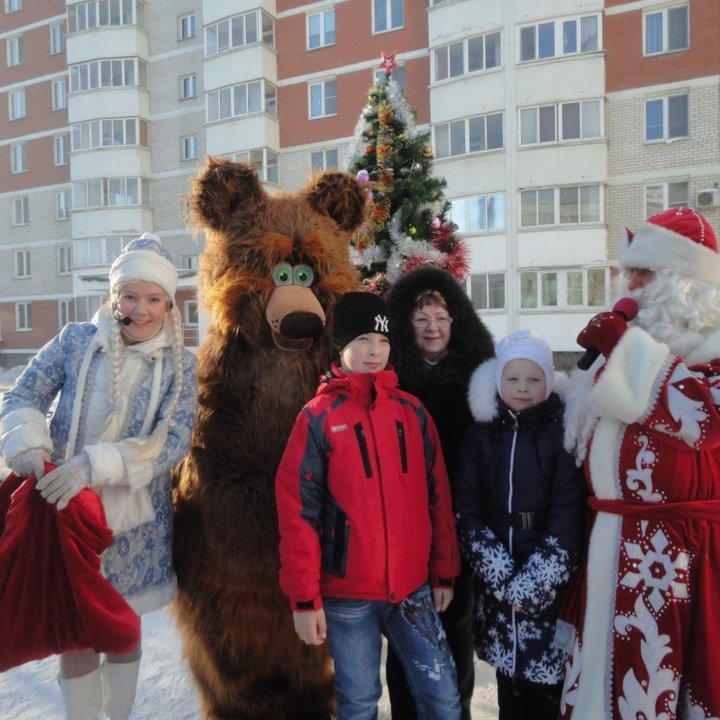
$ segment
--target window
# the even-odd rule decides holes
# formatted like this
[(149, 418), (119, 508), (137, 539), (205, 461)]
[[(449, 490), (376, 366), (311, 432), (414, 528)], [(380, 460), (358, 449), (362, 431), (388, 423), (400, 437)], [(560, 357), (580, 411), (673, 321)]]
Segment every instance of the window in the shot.
[(183, 160), (198, 159), (199, 151), (199, 141), (197, 135), (183, 137), (181, 143), (182, 143), (181, 158)]
[(573, 54), (593, 52), (597, 51), (601, 48), (599, 15), (595, 14), (540, 23), (520, 28), (520, 61), (525, 62)]
[(645, 101), (645, 141), (662, 141), (689, 136), (689, 94), (682, 94)]
[(607, 283), (608, 273), (606, 268), (588, 268), (586, 269), (534, 271), (524, 271), (520, 273), (520, 304), (522, 309), (553, 307), (560, 308), (589, 307), (598, 308), (605, 307), (607, 302)]
[(336, 82), (334, 79), (325, 81), (318, 83), (309, 84), (310, 118), (319, 118), (337, 114), (337, 97)]
[(66, 135), (60, 135), (53, 138), (53, 157), (55, 166), (68, 165), (68, 139)]
[(601, 136), (600, 100), (571, 102), (524, 108), (520, 110), (520, 146), (595, 138)]
[(70, 92), (77, 92), (104, 87), (147, 87), (147, 66), (145, 62), (136, 58), (120, 58), (116, 59), (99, 60), (70, 66)]
[(16, 278), (26, 278), (31, 276), (30, 253), (29, 249), (15, 252), (16, 264)]
[(546, 188), (521, 192), (521, 227), (533, 227), (568, 224), (600, 223), (600, 185), (583, 185), (555, 188)]
[(199, 321), (199, 305), (198, 301), (193, 300), (184, 302), (184, 315), (183, 322), (188, 325), (198, 325)]
[(404, 0), (373, 0), (373, 33), (379, 33), (402, 28), (404, 24)]
[(194, 14), (189, 14), (179, 18), (179, 40), (187, 40), (196, 37), (196, 19)]
[[(405, 66), (402, 65), (392, 70), (391, 74), (391, 78), (398, 86), (401, 92), (405, 92), (406, 82), (406, 77)], [(384, 80), (385, 75), (385, 71), (381, 69), (375, 69), (375, 84), (378, 84)]]
[(124, 26), (135, 25), (141, 29), (145, 29), (145, 3), (140, 0), (91, 0), (87, 2), (68, 5), (68, 33), (73, 33), (88, 30), (99, 27)]
[(259, 80), (235, 85), (207, 93), (207, 102), (206, 109), (208, 122), (260, 112), (265, 112), (275, 117), (277, 116), (276, 87), (265, 80)]
[(198, 255), (186, 255), (182, 257), (182, 269), (190, 270), (194, 270), (198, 269)]
[(113, 119), (100, 119), (80, 123), (76, 123), (71, 126), (72, 147), (73, 151), (84, 150), (102, 147), (137, 146), (147, 147), (149, 142), (148, 135), (148, 122), (139, 118), (115, 118)]
[(335, 10), (331, 9), (318, 13), (307, 15), (308, 49), (312, 49), (335, 44)]
[(56, 219), (61, 220), (68, 219), (70, 216), (70, 211), (72, 207), (72, 191), (68, 189), (56, 193)]
[(263, 181), (279, 184), (279, 155), (275, 152), (266, 148), (260, 148), (244, 151), (233, 154), (232, 159), (237, 162), (244, 162), (253, 166), (258, 174), (259, 178)]
[(205, 27), (205, 44), (206, 56), (212, 56), (236, 48), (256, 43), (260, 41), (274, 49), (274, 19), (265, 12), (260, 10), (253, 11), (225, 19)]
[(20, 90), (14, 91), (8, 93), (9, 111), (9, 119), (12, 120), (18, 119), (26, 116), (26, 105), (25, 90), (21, 88)]
[(690, 205), (689, 184), (687, 181), (680, 181), (646, 186), (646, 217), (674, 207), (686, 207)]
[(22, 34), (11, 38), (8, 38), (6, 42), (7, 46), (7, 63), (8, 67), (16, 66), (22, 64), (23, 60), (23, 39)]
[(5, 0), (5, 12), (10, 13), (18, 11), (22, 9), (22, 0)]
[(11, 146), (11, 172), (16, 173), (27, 172), (27, 143), (20, 143)]
[(505, 193), (498, 193), (462, 198), (451, 199), (451, 219), (458, 227), (459, 233), (474, 233), (501, 230), (505, 228)]
[(470, 73), (501, 66), (501, 32), (496, 32), (470, 38), (453, 44), (433, 49), (434, 73), (434, 81), (440, 81)]
[(129, 237), (125, 238), (121, 236), (114, 236), (112, 237), (105, 237), (85, 238), (73, 241), (73, 262), (75, 267), (84, 267), (98, 265), (109, 265), (118, 257), (124, 246), (131, 238)]
[(103, 298), (99, 296), (84, 296), (75, 299), (75, 317), (77, 322), (90, 322), (102, 304)]
[(438, 124), (433, 128), (434, 136), (435, 157), (439, 159), (464, 154), (501, 149), (503, 145), (503, 112), (472, 117), (447, 123)]
[(65, 78), (51, 81), (52, 106), (52, 110), (66, 109), (67, 105), (66, 94)]
[(74, 300), (58, 300), (58, 325), (61, 330), (67, 323), (75, 321), (75, 304)]
[(679, 6), (652, 12), (647, 12), (644, 16), (644, 55), (651, 55), (672, 52), (689, 48), (689, 3)]
[(194, 74), (186, 76), (180, 78), (180, 100), (198, 97), (197, 96), (197, 74)]
[(313, 170), (320, 171), (338, 168), (338, 149), (329, 149), (327, 150), (323, 150), (311, 152), (311, 166)]
[(150, 183), (148, 179), (133, 177), (116, 177), (110, 178), (96, 179), (73, 183), (73, 210), (112, 206), (132, 206), (137, 205), (150, 206)]
[(49, 34), (50, 54), (52, 55), (62, 53), (65, 49), (65, 23), (54, 23), (49, 26)]
[(65, 275), (70, 274), (72, 263), (72, 245), (59, 245), (56, 249), (57, 275)]
[(19, 331), (32, 330), (32, 321), (31, 302), (15, 303), (15, 329)]
[(479, 310), (492, 310), (505, 308), (505, 277), (504, 273), (480, 273), (470, 275), (470, 295), (474, 307)]
[(24, 225), (29, 224), (30, 220), (29, 211), (29, 198), (25, 196), (13, 199), (13, 225)]

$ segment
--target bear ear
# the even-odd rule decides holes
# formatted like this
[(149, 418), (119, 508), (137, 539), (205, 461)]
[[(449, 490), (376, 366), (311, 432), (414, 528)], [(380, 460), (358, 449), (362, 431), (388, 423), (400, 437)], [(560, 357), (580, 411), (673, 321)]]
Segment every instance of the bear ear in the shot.
[(364, 222), (366, 197), (365, 191), (355, 178), (345, 172), (325, 172), (313, 178), (306, 192), (309, 203), (315, 210), (328, 216), (344, 231), (351, 232), (357, 229)]
[(235, 211), (242, 205), (243, 211), (251, 211), (268, 200), (254, 168), (249, 165), (215, 157), (208, 156), (204, 167), (193, 181), (190, 197), (190, 201), (193, 213), (198, 224), (209, 227), (214, 230), (221, 230), (230, 222)]

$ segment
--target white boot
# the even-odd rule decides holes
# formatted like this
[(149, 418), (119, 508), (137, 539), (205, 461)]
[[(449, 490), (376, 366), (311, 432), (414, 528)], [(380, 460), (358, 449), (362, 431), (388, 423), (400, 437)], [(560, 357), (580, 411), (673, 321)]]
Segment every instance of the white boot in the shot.
[(117, 663), (105, 662), (102, 666), (103, 708), (106, 720), (128, 720), (134, 704), (139, 673), (140, 659), (132, 662), (124, 663)]
[(58, 678), (62, 692), (65, 708), (65, 713), (67, 720), (96, 720), (99, 712), (102, 708), (102, 691), (100, 669), (98, 668), (88, 674), (75, 678)]

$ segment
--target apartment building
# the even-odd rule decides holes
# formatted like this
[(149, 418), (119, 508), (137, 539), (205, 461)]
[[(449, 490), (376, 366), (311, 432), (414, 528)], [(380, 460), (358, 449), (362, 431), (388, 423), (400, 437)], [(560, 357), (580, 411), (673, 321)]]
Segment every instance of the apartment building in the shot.
[(4, 0), (0, 37), (6, 51), (0, 64), (0, 160), (0, 217), (7, 218), (0, 242), (0, 366), (24, 361), (68, 320), (90, 318), (106, 293), (108, 265), (128, 239), (148, 229), (160, 234), (181, 271), (180, 300), (190, 348), (203, 336), (203, 317), (194, 294), (196, 263), (203, 242), (186, 228), (185, 194), (206, 152), (253, 162), (269, 189), (302, 187), (311, 170), (345, 166), (347, 151), (382, 52), (397, 52), (395, 76), (417, 114), (416, 125), (432, 134), (436, 172), (447, 179), (453, 215), (472, 251), (467, 291), (495, 336), (530, 326), (548, 338), (555, 351), (574, 351), (577, 331), (610, 300), (619, 233), (653, 211), (679, 204), (697, 205), (720, 230), (720, 4), (715, 0), (605, 0), (202, 0), (46, 0)]

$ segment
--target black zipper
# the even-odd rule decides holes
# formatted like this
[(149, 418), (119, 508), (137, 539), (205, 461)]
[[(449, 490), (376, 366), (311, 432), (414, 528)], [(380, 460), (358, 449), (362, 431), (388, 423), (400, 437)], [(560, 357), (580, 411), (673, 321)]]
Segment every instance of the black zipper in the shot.
[(368, 446), (363, 427), (361, 423), (354, 424), (354, 429), (357, 439), (364, 467), (366, 478), (372, 478), (372, 468), (368, 450)]
[(405, 432), (402, 422), (396, 420), (396, 429), (398, 437), (400, 451), (402, 472), (407, 473), (408, 469), (407, 456)]

